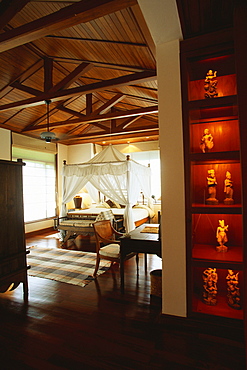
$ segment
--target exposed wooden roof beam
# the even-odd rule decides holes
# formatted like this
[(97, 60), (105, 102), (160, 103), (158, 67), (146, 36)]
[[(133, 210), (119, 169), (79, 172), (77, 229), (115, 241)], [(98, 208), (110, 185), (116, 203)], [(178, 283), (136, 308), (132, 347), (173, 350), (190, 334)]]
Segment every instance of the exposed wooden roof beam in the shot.
[(1, 31), (15, 15), (30, 1), (28, 0), (2, 0), (0, 4), (0, 29)]
[(43, 91), (46, 92), (50, 91), (53, 86), (53, 59), (46, 57), (44, 59), (44, 84)]
[(63, 105), (59, 106), (57, 106), (57, 110), (58, 109), (67, 113), (73, 116), (75, 116), (79, 118), (81, 117), (85, 117), (85, 114), (75, 111)]
[(111, 108), (123, 99), (124, 99), (125, 95), (120, 93), (114, 96), (108, 101), (101, 106), (92, 113), (93, 116), (96, 116), (98, 114), (102, 114), (109, 110)]
[(124, 41), (119, 41), (103, 39), (84, 38), (80, 37), (64, 36), (52, 35), (48, 35), (45, 37), (49, 38), (66, 40), (75, 41), (80, 41), (80, 42), (84, 41), (92, 43), (103, 43), (108, 44), (106, 43), (117, 45), (126, 45), (136, 47), (145, 47), (146, 49), (147, 45), (144, 43), (136, 43)]
[(76, 81), (79, 77), (87, 72), (94, 67), (93, 64), (89, 63), (85, 63), (83, 62), (74, 69), (70, 74), (65, 77), (57, 84), (52, 88), (50, 89), (49, 93), (52, 93), (59, 90), (68, 88), (72, 83)]
[(15, 78), (11, 83), (3, 87), (0, 91), (0, 99), (6, 94), (12, 90), (13, 89), (12, 84), (17, 81), (20, 83), (24, 81), (34, 74), (35, 73), (41, 68), (42, 68), (43, 62), (43, 60), (40, 60), (34, 64), (23, 73)]
[(78, 24), (88, 22), (106, 15), (137, 4), (137, 0), (83, 0), (61, 9), (58, 11), (46, 16), (6, 32), (0, 35), (0, 52), (2, 52), (33, 41), (60, 30), (68, 28)]
[(142, 116), (143, 115), (139, 115), (141, 116), (131, 117), (126, 120), (121, 124), (117, 126), (117, 129), (120, 130), (122, 129), (123, 130), (125, 129), (137, 120), (141, 118)]
[[(87, 111), (87, 118), (90, 114), (91, 118), (92, 116), (96, 116), (98, 114), (102, 114), (120, 101), (124, 98), (124, 95), (122, 94), (117, 94), (111, 99), (105, 103), (103, 105), (93, 112), (92, 111), (92, 94), (89, 94), (87, 96), (87, 106), (90, 111)], [(71, 109), (65, 110), (67, 108), (61, 110), (63, 110), (69, 112), (74, 115), (80, 118), (80, 117), (84, 117), (86, 116), (82, 114), (72, 110)], [(81, 124), (76, 127), (68, 131), (69, 135), (70, 134), (75, 131), (82, 129), (85, 124)], [(93, 125), (99, 127), (99, 126), (94, 123), (93, 124)], [(90, 95), (90, 99), (89, 100), (89, 95)], [(89, 103), (90, 101), (90, 105)]]
[(81, 129), (80, 135), (85, 134), (89, 131), (90, 131), (91, 127), (91, 125), (89, 124), (85, 124)]
[(77, 141), (79, 140), (83, 142), (83, 139), (88, 142), (90, 140), (94, 140), (95, 138), (98, 142), (99, 140), (99, 136), (103, 140), (111, 139), (118, 136), (121, 137), (130, 136), (131, 134), (131, 137), (138, 136), (136, 137), (144, 136), (144, 134), (149, 136), (152, 135), (159, 135), (159, 131), (158, 127), (150, 127), (140, 128), (141, 127), (130, 130), (118, 132), (120, 131), (115, 132), (111, 132), (111, 134), (104, 132), (98, 132), (90, 134), (80, 135), (73, 137), (67, 139), (66, 141), (70, 142)]
[(29, 86), (23, 84), (18, 81), (16, 81), (10, 84), (12, 85), (9, 85), (13, 88), (15, 88), (19, 90), (30, 94), (31, 95), (38, 96), (42, 93), (43, 93), (42, 91), (35, 89)]
[[(44, 76), (45, 74), (44, 82), (45, 80), (44, 87), (44, 91), (50, 94), (62, 89), (62, 88), (66, 88), (72, 84), (81, 74), (85, 73), (93, 67), (93, 65), (89, 63), (82, 63), (73, 71), (65, 77), (57, 84), (54, 86), (52, 86), (52, 73), (53, 63), (51, 59), (49, 58), (45, 58), (44, 61)], [(16, 88), (20, 90), (28, 93), (35, 96), (38, 96), (44, 92), (30, 87), (26, 85), (22, 84), (18, 81), (16, 81), (11, 84), (11, 87)]]
[[(59, 127), (73, 125), (83, 123), (92, 123), (94, 124), (98, 122), (102, 122), (111, 119), (115, 119), (131, 117), (142, 115), (159, 113), (158, 112), (158, 106), (154, 106), (150, 107), (140, 108), (136, 109), (122, 112), (113, 112), (105, 114), (99, 114), (95, 116), (84, 116), (81, 118), (63, 121), (61, 122), (50, 123), (50, 128), (54, 128)], [(41, 125), (33, 127), (27, 128), (26, 128), (22, 131), (25, 132), (39, 130), (47, 127), (45, 126), (47, 125)]]
[[(29, 130), (29, 129), (38, 125), (39, 123), (44, 121), (45, 119), (46, 121), (47, 116), (47, 112), (46, 112), (43, 114), (37, 119), (33, 122), (26, 126), (25, 129)], [(49, 111), (49, 116), (52, 117), (57, 111), (60, 104), (59, 103), (51, 109)]]
[(86, 85), (68, 89), (62, 90), (57, 91), (53, 93), (48, 92), (28, 99), (3, 105), (0, 106), (0, 112), (13, 109), (20, 109), (33, 106), (44, 104), (44, 101), (49, 100), (56, 101), (63, 100), (75, 95), (86, 94), (97, 91), (104, 90), (109, 87), (113, 88), (119, 86), (130, 85), (135, 82), (139, 83), (156, 79), (156, 71), (152, 71), (146, 72), (140, 72), (119, 77), (112, 79)]
[(150, 71), (150, 69), (146, 69), (139, 67), (141, 66), (126, 65), (99, 61), (93, 60), (84, 60), (76, 58), (62, 57), (55, 56), (49, 55), (50, 58), (57, 62), (70, 63), (77, 63), (81, 62), (92, 63), (96, 67), (111, 69), (115, 69), (124, 71), (133, 72), (137, 72), (146, 71), (144, 70)]

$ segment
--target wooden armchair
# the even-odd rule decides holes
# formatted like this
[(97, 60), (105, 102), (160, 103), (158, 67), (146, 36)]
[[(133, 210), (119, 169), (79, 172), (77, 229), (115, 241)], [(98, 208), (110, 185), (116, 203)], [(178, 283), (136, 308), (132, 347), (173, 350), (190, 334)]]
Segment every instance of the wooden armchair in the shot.
[[(97, 253), (95, 270), (93, 276), (96, 277), (100, 262), (101, 259), (105, 259), (111, 261), (111, 267), (114, 262), (116, 263), (120, 263), (120, 241), (116, 240), (116, 236), (122, 236), (123, 234), (115, 230), (112, 225), (110, 220), (102, 220), (93, 223), (94, 233), (95, 231), (96, 247), (96, 253)], [(126, 260), (136, 255), (136, 260), (137, 268), (138, 270), (138, 264), (139, 260), (138, 253), (132, 252), (126, 256), (125, 259)]]

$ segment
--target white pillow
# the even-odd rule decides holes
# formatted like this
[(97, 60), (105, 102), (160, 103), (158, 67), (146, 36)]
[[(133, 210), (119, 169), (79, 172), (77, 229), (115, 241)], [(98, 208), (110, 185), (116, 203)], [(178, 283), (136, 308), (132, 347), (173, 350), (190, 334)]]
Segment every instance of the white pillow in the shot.
[(82, 208), (87, 209), (89, 209), (90, 208), (92, 204), (92, 200), (91, 196), (87, 193), (83, 193), (85, 194), (82, 194)]
[(116, 203), (118, 202), (112, 201), (112, 202), (114, 205), (115, 206), (111, 208), (116, 208), (120, 209), (121, 208), (120, 204)]
[(96, 204), (96, 208), (108, 208), (109, 209), (110, 208), (109, 204), (108, 204), (105, 202), (102, 203), (97, 205)]

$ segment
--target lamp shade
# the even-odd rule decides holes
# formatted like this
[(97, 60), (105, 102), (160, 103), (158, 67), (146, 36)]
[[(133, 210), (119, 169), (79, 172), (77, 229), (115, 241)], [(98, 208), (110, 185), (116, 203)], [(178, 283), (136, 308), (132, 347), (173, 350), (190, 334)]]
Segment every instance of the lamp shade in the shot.
[(40, 135), (40, 137), (46, 141), (48, 143), (55, 139), (56, 137), (55, 133), (54, 132), (46, 131), (47, 132), (42, 132)]

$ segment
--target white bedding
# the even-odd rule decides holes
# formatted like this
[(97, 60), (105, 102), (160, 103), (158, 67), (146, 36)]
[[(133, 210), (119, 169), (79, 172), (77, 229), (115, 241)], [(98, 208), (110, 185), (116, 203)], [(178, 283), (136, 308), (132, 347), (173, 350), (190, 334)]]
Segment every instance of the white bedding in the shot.
[[(115, 217), (116, 216), (123, 216), (124, 214), (124, 208), (106, 208), (92, 207), (88, 209), (79, 210), (68, 212), (69, 217), (73, 217), (73, 215), (84, 216), (82, 215), (89, 216), (87, 215), (92, 216), (97, 215), (101, 212), (107, 211), (111, 210)], [(144, 218), (148, 217), (152, 218), (154, 216), (154, 212), (149, 208), (144, 206), (137, 206), (132, 209), (133, 211), (133, 216), (134, 222), (141, 220)]]

